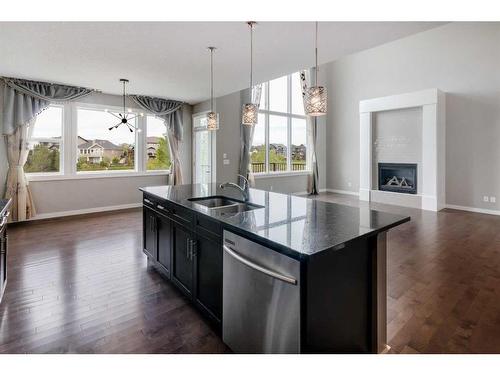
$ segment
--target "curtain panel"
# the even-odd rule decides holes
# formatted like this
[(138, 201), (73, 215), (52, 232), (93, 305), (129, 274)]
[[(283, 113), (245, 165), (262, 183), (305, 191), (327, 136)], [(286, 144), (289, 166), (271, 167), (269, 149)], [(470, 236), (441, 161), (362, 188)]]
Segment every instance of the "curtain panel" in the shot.
[[(239, 174), (246, 177), (248, 179), (250, 186), (255, 186), (255, 180), (250, 166), (251, 160), (251, 153), (250, 151), (252, 144), (255, 126), (249, 126), (241, 124), (241, 148), (240, 155)], [(259, 108), (262, 91), (262, 84), (254, 86), (252, 90), (248, 89), (241, 91), (241, 103), (248, 103), (251, 99), (251, 103), (256, 104)], [(242, 181), (238, 181), (241, 185)], [(240, 112), (240, 119), (242, 114)]]
[(173, 185), (183, 184), (183, 179), (180, 155), (180, 143), (183, 137), (183, 122), (182, 107), (184, 103), (177, 101), (138, 95), (129, 95), (135, 103), (145, 110), (155, 115), (163, 120), (166, 127), (167, 132), (166, 132), (172, 158)]
[(15, 221), (21, 221), (29, 219), (35, 215), (35, 208), (27, 180), (23, 169), (29, 153), (29, 143), (35, 124), (37, 115), (47, 108), (51, 102), (63, 102), (77, 99), (88, 95), (94, 91), (90, 89), (56, 84), (5, 77), (1, 77), (0, 82), (3, 87), (0, 122), (0, 132), (5, 138), (7, 146), (7, 156), (9, 167), (7, 177), (5, 198), (12, 199), (13, 207), (11, 219)]
[[(316, 151), (317, 137), (317, 117), (307, 116), (306, 123), (308, 144), (310, 148), (311, 170), (308, 176), (308, 193), (311, 195), (318, 195), (319, 191), (319, 174)], [(310, 70), (304, 70), (300, 72), (300, 76), (303, 100), (305, 109), (305, 97), (309, 82), (314, 82), (315, 74), (316, 74), (315, 69), (311, 68)]]

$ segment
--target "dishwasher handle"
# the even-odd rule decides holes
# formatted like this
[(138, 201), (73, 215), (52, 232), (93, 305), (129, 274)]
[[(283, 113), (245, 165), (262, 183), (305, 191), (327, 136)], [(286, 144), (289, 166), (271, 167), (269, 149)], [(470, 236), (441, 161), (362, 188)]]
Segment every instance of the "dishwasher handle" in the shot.
[(293, 285), (297, 285), (297, 280), (293, 278), (283, 275), (268, 269), (254, 263), (242, 256), (237, 253), (232, 249), (225, 245), (223, 245), (223, 249), (231, 256), (240, 262), (244, 264), (253, 269), (263, 273), (271, 277), (275, 278)]

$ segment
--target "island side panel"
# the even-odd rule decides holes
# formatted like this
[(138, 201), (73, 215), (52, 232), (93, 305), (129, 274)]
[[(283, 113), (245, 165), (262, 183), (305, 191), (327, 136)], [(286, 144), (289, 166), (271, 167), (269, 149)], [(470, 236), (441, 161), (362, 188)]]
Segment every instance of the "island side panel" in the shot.
[(377, 248), (377, 236), (372, 236), (350, 242), (347, 246), (339, 250), (327, 250), (310, 257), (306, 265), (306, 291), (303, 301), (305, 305), (303, 348), (303, 352), (314, 353), (373, 353), (372, 345), (373, 307), (372, 272), (373, 253)]
[(372, 252), (372, 352), (377, 353), (381, 353), (386, 352), (389, 348), (387, 345), (387, 246), (386, 244), (387, 232), (382, 232), (377, 235), (377, 246), (376, 250)]

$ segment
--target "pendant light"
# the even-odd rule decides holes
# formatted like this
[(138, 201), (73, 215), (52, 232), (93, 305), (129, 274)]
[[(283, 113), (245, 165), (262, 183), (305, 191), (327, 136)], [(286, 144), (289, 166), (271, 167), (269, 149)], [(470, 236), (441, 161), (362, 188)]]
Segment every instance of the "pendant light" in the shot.
[(135, 129), (138, 133), (142, 131), (138, 126), (131, 124), (131, 121), (139, 116), (144, 116), (143, 112), (134, 116), (129, 117), (131, 110), (126, 111), (126, 84), (130, 81), (127, 79), (123, 79), (123, 77), (120, 81), (123, 85), (123, 113), (116, 114), (112, 112), (105, 108), (105, 112), (109, 113), (119, 119), (119, 122), (115, 125), (109, 128), (109, 130), (113, 130), (123, 124), (127, 126), (131, 133)]
[[(255, 104), (250, 102), (243, 105), (242, 112), (242, 124), (248, 126), (253, 126), (257, 123), (258, 115), (258, 106)], [(250, 101), (252, 97), (253, 81), (253, 29), (256, 23), (256, 22), (252, 21), (246, 22), (250, 28)]]
[(207, 47), (210, 52), (210, 85), (211, 93), (210, 110), (207, 114), (207, 130), (213, 131), (218, 130), (219, 126), (219, 118), (218, 114), (214, 110), (214, 94), (213, 75), (214, 77), (213, 70), (213, 53), (216, 47)]
[(322, 86), (318, 86), (318, 30), (318, 21), (315, 24), (315, 85), (307, 88), (305, 95), (305, 111), (306, 115), (313, 116), (321, 116), (327, 114), (327, 91), (326, 87)]

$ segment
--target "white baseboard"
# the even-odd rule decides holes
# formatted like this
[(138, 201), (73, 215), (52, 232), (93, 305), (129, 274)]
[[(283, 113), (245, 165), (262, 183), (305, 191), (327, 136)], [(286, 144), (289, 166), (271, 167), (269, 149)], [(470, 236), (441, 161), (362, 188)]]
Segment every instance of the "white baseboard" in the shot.
[(359, 192), (353, 191), (342, 190), (334, 189), (326, 189), (327, 192), (342, 194), (357, 196), (359, 196)]
[(25, 221), (33, 221), (61, 217), (78, 215), (101, 212), (122, 210), (126, 209), (142, 207), (142, 202), (137, 203), (119, 205), (100, 207), (76, 210), (62, 211), (55, 212), (42, 214), (38, 214), (34, 217)]
[(500, 215), (500, 210), (495, 210), (472, 207), (455, 205), (447, 204), (444, 206), (447, 208), (465, 211), (480, 213), (494, 215)]
[[(296, 192), (290, 194), (297, 195), (307, 195), (310, 193), (307, 191), (299, 191), (301, 192)], [(328, 189), (319, 189), (319, 193), (324, 192), (328, 191), (326, 190)]]

